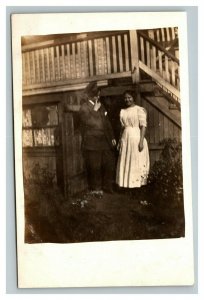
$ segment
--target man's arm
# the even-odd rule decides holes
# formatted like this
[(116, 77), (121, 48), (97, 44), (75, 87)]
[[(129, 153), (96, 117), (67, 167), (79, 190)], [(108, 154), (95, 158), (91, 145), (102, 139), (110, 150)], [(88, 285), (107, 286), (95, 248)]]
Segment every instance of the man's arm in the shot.
[(88, 107), (88, 105), (87, 104), (83, 104), (80, 109), (79, 113), (81, 121), (84, 124), (82, 125), (95, 126), (96, 123), (97, 111), (95, 111), (92, 107), (92, 109)]

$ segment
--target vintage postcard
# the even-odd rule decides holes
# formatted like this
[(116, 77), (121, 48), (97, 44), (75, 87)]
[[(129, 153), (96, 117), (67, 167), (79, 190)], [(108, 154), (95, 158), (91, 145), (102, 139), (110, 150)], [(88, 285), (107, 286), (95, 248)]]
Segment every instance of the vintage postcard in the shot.
[(188, 74), (187, 24), (185, 12), (152, 13), (116, 13), (16, 14), (12, 16), (13, 90), (15, 137), (16, 203), (17, 226), (18, 284), (19, 288), (60, 287), (137, 286), (158, 286), (193, 285), (194, 281), (190, 143)]

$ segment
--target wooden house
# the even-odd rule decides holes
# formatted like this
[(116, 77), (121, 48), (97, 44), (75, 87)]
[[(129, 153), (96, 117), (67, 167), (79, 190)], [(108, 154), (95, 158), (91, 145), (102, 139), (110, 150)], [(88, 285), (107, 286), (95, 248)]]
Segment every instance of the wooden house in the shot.
[(86, 186), (86, 176), (81, 149), (81, 143), (80, 124), (78, 114), (84, 90), (90, 81), (96, 81), (102, 90), (102, 100), (106, 106), (110, 116), (113, 127), (117, 137), (119, 129), (118, 114), (122, 105), (122, 95), (124, 91), (131, 88), (137, 92), (137, 103), (146, 108), (148, 115), (148, 127), (146, 137), (149, 144), (151, 167), (158, 158), (162, 149), (161, 141), (167, 138), (174, 138), (180, 142), (181, 136), (181, 126), (179, 80), (179, 56), (178, 33), (177, 28), (160, 28), (151, 30), (114, 31), (42, 36), (22, 37), (23, 101), (23, 164), (25, 180), (33, 179), (37, 181), (52, 181), (62, 188), (66, 196), (84, 190)]

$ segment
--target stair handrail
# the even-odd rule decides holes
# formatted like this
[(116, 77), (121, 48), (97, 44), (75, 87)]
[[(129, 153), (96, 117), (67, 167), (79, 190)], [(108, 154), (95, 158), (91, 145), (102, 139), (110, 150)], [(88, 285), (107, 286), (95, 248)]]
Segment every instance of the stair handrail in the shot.
[(162, 46), (157, 42), (149, 37), (144, 33), (140, 31), (138, 31), (138, 35), (143, 37), (143, 38), (147, 40), (161, 51), (165, 53), (164, 54), (170, 58), (179, 65), (180, 64), (179, 59), (176, 58), (173, 54), (169, 52)]
[(146, 66), (142, 61), (139, 61), (139, 68), (142, 70), (147, 74), (154, 79), (154, 81), (158, 82), (159, 83), (163, 86), (173, 94), (179, 99), (180, 99), (180, 93), (178, 89), (177, 89), (167, 81), (165, 80), (156, 73), (151, 69)]

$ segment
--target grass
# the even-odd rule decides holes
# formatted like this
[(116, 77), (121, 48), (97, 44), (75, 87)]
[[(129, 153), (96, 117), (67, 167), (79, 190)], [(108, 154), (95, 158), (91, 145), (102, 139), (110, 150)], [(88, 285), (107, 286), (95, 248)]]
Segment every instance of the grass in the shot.
[(136, 190), (132, 190), (131, 195), (128, 191), (122, 190), (118, 191), (113, 194), (104, 194), (103, 198), (98, 198), (85, 192), (65, 200), (58, 187), (42, 186), (34, 184), (30, 184), (25, 186), (25, 243), (70, 243), (100, 241), (131, 240), (152, 239), (179, 238), (185, 236), (185, 223), (183, 201), (183, 194), (176, 202), (171, 199), (167, 201), (162, 201), (162, 199), (152, 199), (152, 195), (147, 186)]

